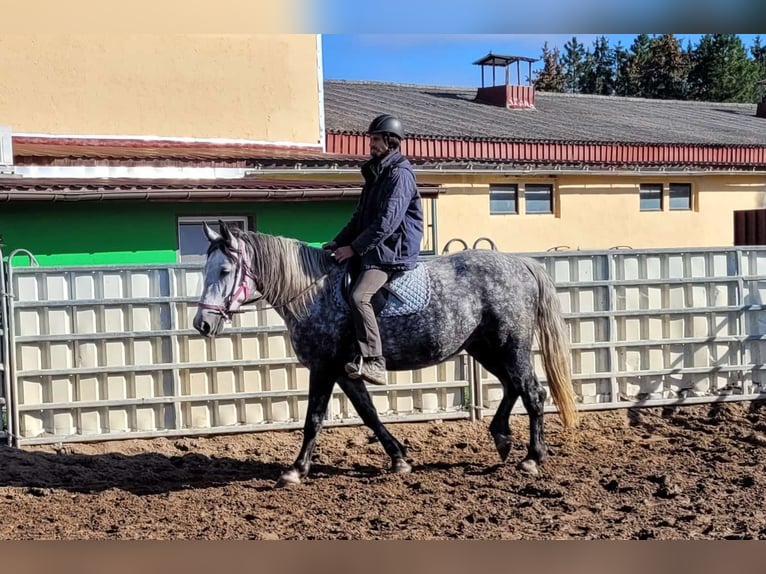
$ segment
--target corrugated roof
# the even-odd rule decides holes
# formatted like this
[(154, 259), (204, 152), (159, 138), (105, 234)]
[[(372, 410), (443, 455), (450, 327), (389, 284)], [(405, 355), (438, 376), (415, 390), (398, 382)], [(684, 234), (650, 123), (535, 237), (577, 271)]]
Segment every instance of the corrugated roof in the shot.
[(108, 159), (117, 158), (145, 159), (158, 158), (168, 158), (180, 160), (205, 160), (218, 159), (243, 160), (253, 158), (276, 159), (282, 158), (299, 160), (304, 158), (313, 159), (324, 156), (321, 147), (305, 147), (264, 144), (227, 144), (196, 142), (188, 143), (166, 140), (72, 138), (13, 136), (13, 155), (40, 158), (55, 157)]
[[(229, 201), (233, 200), (286, 201), (356, 198), (361, 193), (361, 184), (317, 181), (255, 178), (204, 180), (172, 179), (89, 178), (71, 179), (0, 177), (0, 201), (23, 201), (42, 200), (87, 201), (111, 199), (164, 200), (190, 200)], [(438, 194), (438, 186), (425, 184), (418, 186), (425, 197)]]
[(475, 101), (476, 88), (458, 88), (357, 81), (327, 80), (324, 85), (326, 127), (329, 131), (359, 133), (365, 130), (371, 118), (380, 113), (391, 113), (401, 118), (409, 136), (473, 139), (567, 142), (592, 142), (646, 144), (653, 143), (690, 144), (733, 146), (744, 145), (766, 146), (766, 119), (755, 116), (756, 104), (744, 104), (677, 101), (536, 92), (534, 110), (513, 110)]

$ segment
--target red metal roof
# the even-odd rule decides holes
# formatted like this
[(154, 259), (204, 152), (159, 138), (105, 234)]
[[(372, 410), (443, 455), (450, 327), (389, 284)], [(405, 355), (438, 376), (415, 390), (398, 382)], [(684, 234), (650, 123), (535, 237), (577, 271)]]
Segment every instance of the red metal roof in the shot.
[[(570, 164), (575, 163), (600, 165), (619, 164), (653, 165), (658, 164), (689, 165), (721, 165), (766, 166), (766, 147), (745, 145), (737, 146), (730, 145), (722, 146), (683, 144), (636, 144), (569, 142), (463, 140), (440, 138), (429, 138), (417, 137), (402, 141), (402, 150), (405, 155), (415, 160), (422, 158), (445, 160), (465, 159)], [(368, 148), (367, 137), (361, 134), (329, 133), (327, 139), (327, 150), (332, 155), (359, 157), (366, 154)]]

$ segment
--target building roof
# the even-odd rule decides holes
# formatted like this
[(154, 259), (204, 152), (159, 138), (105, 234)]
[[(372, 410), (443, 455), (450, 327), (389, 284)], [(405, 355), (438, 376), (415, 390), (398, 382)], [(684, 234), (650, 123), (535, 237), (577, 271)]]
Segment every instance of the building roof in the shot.
[(321, 146), (307, 146), (303, 147), (272, 144), (227, 144), (199, 142), (184, 142), (158, 139), (152, 140), (124, 138), (114, 139), (33, 136), (13, 135), (13, 155), (36, 158), (56, 158), (123, 159), (127, 158), (139, 160), (161, 158), (195, 161), (220, 160), (246, 160), (254, 157), (266, 159), (315, 159), (323, 155)]
[(514, 63), (524, 61), (524, 62), (533, 63), (539, 60), (536, 59), (522, 56), (502, 55), (489, 52), (487, 55), (473, 62), (474, 65), (504, 67)]
[(476, 101), (476, 88), (459, 88), (373, 82), (327, 80), (324, 84), (326, 126), (329, 132), (348, 133), (363, 133), (372, 117), (380, 113), (391, 113), (401, 118), (408, 136), (466, 139), (565, 142), (749, 146), (766, 146), (766, 118), (755, 117), (756, 104), (746, 104), (656, 100), (607, 96), (582, 95), (536, 92), (534, 110), (513, 110)]
[[(230, 201), (300, 201), (338, 199), (355, 199), (362, 193), (360, 184), (317, 181), (259, 178), (201, 180), (181, 179), (89, 178), (38, 178), (0, 177), (0, 202), (45, 200), (52, 201), (146, 200), (166, 200), (183, 201), (187, 200)], [(438, 193), (438, 186), (425, 184), (418, 186), (423, 196), (432, 197)]]

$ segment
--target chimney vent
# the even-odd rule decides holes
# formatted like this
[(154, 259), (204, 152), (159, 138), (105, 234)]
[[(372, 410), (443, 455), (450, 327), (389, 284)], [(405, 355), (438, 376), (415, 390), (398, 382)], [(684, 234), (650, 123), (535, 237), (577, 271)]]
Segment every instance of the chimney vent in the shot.
[[(531, 80), (532, 72), (532, 65), (537, 59), (520, 56), (498, 55), (491, 52), (486, 56), (472, 63), (482, 67), (482, 85), (477, 91), (476, 99), (488, 103), (511, 109), (535, 109), (535, 90)], [(521, 85), (520, 62), (527, 62), (529, 67), (528, 85)], [(505, 85), (496, 85), (496, 71), (497, 67), (505, 69)], [(492, 86), (485, 86), (485, 66), (492, 67)], [(516, 63), (517, 84), (510, 84), (510, 65)]]

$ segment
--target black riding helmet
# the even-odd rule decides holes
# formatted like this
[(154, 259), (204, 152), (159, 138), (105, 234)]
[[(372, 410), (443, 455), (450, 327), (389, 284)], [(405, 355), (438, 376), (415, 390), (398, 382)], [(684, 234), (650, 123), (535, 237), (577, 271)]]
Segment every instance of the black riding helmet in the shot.
[(397, 118), (388, 114), (382, 114), (373, 119), (367, 131), (368, 134), (382, 133), (386, 133), (394, 135), (403, 141), (404, 137), (404, 130), (401, 121)]

